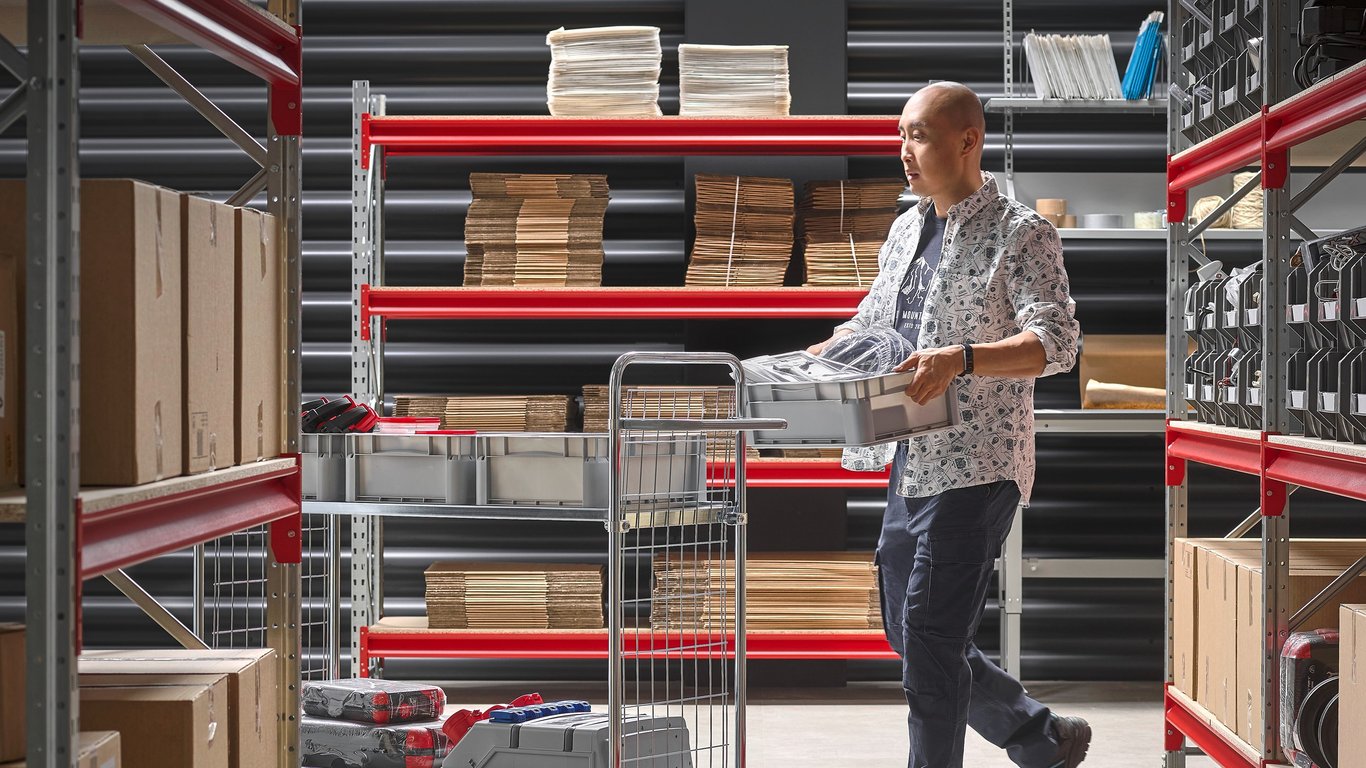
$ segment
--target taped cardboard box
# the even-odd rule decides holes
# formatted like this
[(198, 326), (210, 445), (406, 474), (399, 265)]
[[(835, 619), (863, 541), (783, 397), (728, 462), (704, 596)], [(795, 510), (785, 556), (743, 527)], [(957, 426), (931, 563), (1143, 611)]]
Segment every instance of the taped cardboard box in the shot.
[(235, 398), (237, 415), (235, 461), (240, 464), (277, 457), (281, 454), (284, 411), (282, 392), (284, 303), (281, 260), (275, 217), (250, 209), (237, 209), (236, 214), (236, 255)]
[(25, 636), (23, 624), (0, 624), (0, 762), (19, 760), (25, 758), (26, 742), (26, 681)]
[[(1252, 563), (1240, 563), (1238, 580), (1239, 607), (1236, 622), (1236, 710), (1231, 713), (1232, 721), (1225, 723), (1249, 743), (1259, 743), (1265, 724), (1261, 691), (1261, 661), (1264, 645), (1261, 633), (1261, 615), (1263, 608), (1263, 580), (1259, 553)], [(1290, 582), (1288, 586), (1289, 607), (1292, 613), (1299, 610), (1366, 552), (1366, 542), (1355, 540), (1355, 545), (1350, 541), (1310, 543), (1292, 541)], [(1305, 631), (1322, 628), (1339, 629), (1340, 603), (1366, 603), (1366, 575), (1354, 580), (1332, 600), (1306, 620), (1299, 628)]]
[(1196, 700), (1196, 675), (1198, 646), (1196, 634), (1196, 621), (1198, 608), (1196, 587), (1198, 570), (1196, 566), (1198, 547), (1197, 541), (1188, 539), (1177, 539), (1174, 543), (1174, 579), (1172, 597), (1172, 628), (1173, 632), (1172, 653), (1172, 681), (1176, 688)]
[[(181, 237), (178, 193), (134, 180), (86, 180), (81, 183), (81, 366), (85, 407), (81, 408), (81, 480), (83, 485), (134, 485), (180, 475), (183, 420), (181, 381)], [(26, 231), (23, 220), (26, 203), (25, 182), (18, 180), (0, 180), (0, 252), (17, 254), (14, 283), (22, 286)], [(2, 428), (22, 435), (22, 423)], [(18, 318), (18, 332), (22, 334), (22, 317)]]
[(23, 482), (21, 452), (24, 436), (24, 406), (21, 400), (22, 369), (20, 363), (24, 342), (22, 336), (20, 317), (22, 303), (20, 296), (19, 263), (23, 256), (0, 249), (0, 489), (12, 488)]
[[(1161, 335), (1110, 335), (1086, 334), (1082, 340), (1079, 358), (1080, 395), (1083, 409), (1096, 407), (1124, 409), (1163, 408), (1166, 385), (1166, 364), (1165, 337)], [(1110, 387), (1093, 387), (1088, 399), (1088, 384), (1091, 380), (1102, 385), (1118, 385)]]
[[(1179, 539), (1175, 544), (1177, 570), (1173, 590), (1173, 682), (1177, 684), (1182, 653), (1195, 653), (1194, 690), (1177, 685), (1225, 725), (1252, 744), (1259, 740), (1262, 727), (1260, 686), (1261, 541), (1255, 539)], [(1297, 539), (1291, 543), (1291, 578), (1288, 591), (1292, 611), (1299, 608), (1366, 550), (1366, 541)], [(1191, 584), (1183, 579), (1183, 549), (1194, 549), (1195, 572)], [(1322, 610), (1310, 619), (1331, 627), (1335, 620)], [(1366, 578), (1349, 587), (1347, 595), (1366, 588)], [(1194, 600), (1183, 599), (1183, 589), (1194, 595)]]
[(121, 736), (122, 768), (229, 768), (229, 738), (227, 721), (228, 681), (226, 675), (180, 678), (172, 675), (141, 676), (133, 675), (80, 675), (80, 710), (82, 726), (94, 729), (118, 731)]
[[(113, 731), (86, 731), (78, 733), (77, 746), (77, 757), (74, 768), (120, 768), (121, 760), (121, 751), (120, 734)], [(23, 759), (16, 762), (0, 764), (0, 768), (26, 768), (27, 764)]]
[(1366, 722), (1366, 603), (1340, 606), (1340, 631), (1339, 729), (1338, 768), (1366, 768), (1366, 728), (1359, 727)]
[(191, 475), (235, 464), (234, 336), (235, 292), (235, 216), (232, 208), (206, 199), (182, 195), (182, 228), (184, 248), (183, 291), (183, 368), (185, 412), (184, 459), (186, 473)]
[(153, 649), (146, 650), (86, 651), (78, 658), (78, 670), (81, 675), (130, 675), (148, 677), (164, 675), (207, 683), (219, 676), (228, 677), (227, 716), (229, 743), (229, 765), (238, 768), (272, 765), (278, 760), (279, 730), (279, 709), (276, 656), (272, 649), (231, 649), (213, 650)]

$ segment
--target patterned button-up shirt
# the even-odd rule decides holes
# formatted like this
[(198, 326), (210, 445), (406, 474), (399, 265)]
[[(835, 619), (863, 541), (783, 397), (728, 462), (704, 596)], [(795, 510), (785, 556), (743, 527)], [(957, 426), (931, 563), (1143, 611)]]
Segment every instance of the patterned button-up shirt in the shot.
[[(1000, 194), (993, 177), (985, 173), (981, 189), (949, 210), (944, 232), (942, 257), (925, 301), (917, 348), (926, 349), (965, 343), (991, 343), (1028, 330), (1038, 336), (1046, 355), (1045, 376), (1073, 368), (1079, 331), (1057, 230), (1035, 211)], [(929, 497), (951, 489), (1013, 479), (1020, 489), (1022, 503), (1028, 504), (1034, 478), (1033, 379), (967, 375), (954, 380), (960, 423), (955, 427), (910, 438), (905, 472), (894, 481), (901, 496)], [(894, 324), (898, 290), (912, 262), (929, 199), (897, 218), (879, 255), (880, 273), (852, 320), (838, 327), (854, 330)], [(844, 467), (860, 471), (876, 471), (890, 463), (895, 443), (844, 451)]]

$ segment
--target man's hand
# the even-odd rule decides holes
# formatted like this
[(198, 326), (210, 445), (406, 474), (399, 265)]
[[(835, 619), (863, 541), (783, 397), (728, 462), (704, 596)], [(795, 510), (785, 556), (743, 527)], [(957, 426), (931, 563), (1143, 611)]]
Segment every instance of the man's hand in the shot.
[(898, 372), (914, 370), (916, 375), (904, 392), (917, 404), (922, 405), (945, 392), (954, 378), (964, 371), (963, 349), (959, 346), (919, 350), (893, 369)]
[(848, 328), (836, 330), (832, 336), (826, 340), (810, 346), (806, 351), (813, 355), (819, 356), (825, 349), (829, 345), (837, 339), (854, 332)]

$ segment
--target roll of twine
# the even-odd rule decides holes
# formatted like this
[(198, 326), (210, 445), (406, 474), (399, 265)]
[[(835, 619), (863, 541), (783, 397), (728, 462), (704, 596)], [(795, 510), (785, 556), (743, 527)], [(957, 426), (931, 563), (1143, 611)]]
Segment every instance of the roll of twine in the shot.
[[(1231, 211), (1231, 225), (1237, 229), (1261, 229), (1263, 225), (1263, 191), (1260, 185), (1256, 185), (1243, 198), (1234, 205)], [(1250, 179), (1255, 176), (1257, 172), (1243, 172), (1235, 175), (1233, 181), (1235, 190), (1239, 188)]]
[[(1191, 223), (1194, 224), (1204, 220), (1208, 216), (1223, 202), (1224, 198), (1217, 195), (1213, 195), (1199, 198), (1191, 208)], [(1230, 226), (1231, 220), (1231, 212), (1226, 212), (1213, 222), (1211, 226), (1215, 228), (1226, 228)]]

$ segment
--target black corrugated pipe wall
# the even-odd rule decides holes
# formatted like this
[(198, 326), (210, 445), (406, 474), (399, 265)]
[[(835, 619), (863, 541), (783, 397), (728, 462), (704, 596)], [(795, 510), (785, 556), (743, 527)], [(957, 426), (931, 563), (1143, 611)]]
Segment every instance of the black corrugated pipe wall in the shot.
[[(686, 0), (305, 0), (304, 390), (311, 393), (339, 392), (348, 386), (350, 96), (352, 80), (367, 78), (393, 114), (543, 114), (548, 51), (543, 38), (551, 28), (640, 23), (660, 26), (666, 50), (661, 103), (666, 113), (677, 112), (676, 44), (683, 41)], [(613, 195), (607, 219), (605, 281), (610, 284), (680, 284), (687, 227), (683, 162), (679, 158), (394, 159), (389, 174), (387, 277), (390, 284), (453, 284), (462, 273), (462, 222), (471, 170), (607, 172)], [(462, 323), (392, 323), (387, 370), (388, 392), (575, 392), (584, 383), (603, 383), (614, 356), (631, 349), (680, 349), (690, 334), (685, 323)], [(1160, 437), (1041, 437), (1037, 489), (1025, 523), (1025, 556), (1161, 558), (1164, 533)], [(131, 176), (183, 190), (226, 196), (252, 173), (252, 165), (122, 49), (91, 49), (82, 52), (82, 172), (89, 176)], [(848, 0), (847, 113), (895, 114), (908, 94), (931, 79), (959, 79), (988, 97), (1001, 93), (1001, 5), (991, 0), (949, 3)], [(1161, 673), (1163, 592), (1160, 582), (1026, 581), (1023, 673), (1031, 679), (1157, 679)], [(604, 538), (589, 525), (401, 521), (387, 525), (386, 571), (389, 613), (421, 613), (421, 570), (436, 559), (509, 558), (593, 561), (603, 558)], [(1066, 257), (1083, 329), (1090, 333), (1161, 333), (1164, 321), (1165, 259), (1161, 242), (1067, 241)], [(1162, 172), (1166, 146), (1162, 118), (1100, 118), (1087, 122), (1035, 116), (1018, 120), (1017, 156), (1019, 171)], [(1123, 58), (1152, 3), (1030, 0), (1016, 4), (1016, 30), (1108, 33)], [(200, 50), (165, 48), (162, 54), (250, 131), (264, 132), (263, 87)], [(1193, 534), (1216, 536), (1256, 505), (1256, 487), (1247, 479), (1195, 468), (1191, 499)], [(165, 639), (107, 584), (86, 584), (86, 642), (92, 646), (161, 644)], [(390, 665), (389, 674), (433, 678), (601, 678), (604, 667), (592, 663), (414, 662)], [(706, 339), (745, 339), (741, 354), (801, 347), (828, 331), (827, 322), (734, 323), (706, 330)], [(0, 620), (22, 617), (22, 528), (0, 525)], [(1361, 534), (1361, 520), (1342, 502), (1301, 493), (1295, 505), (1316, 510), (1296, 522), (1297, 535)], [(133, 572), (189, 621), (188, 557), (181, 555), (142, 565)], [(848, 494), (847, 546), (867, 550), (875, 545), (881, 511), (881, 493)], [(1039, 388), (1039, 407), (1077, 407), (1079, 382), (1073, 374), (1046, 379)], [(0, 176), (24, 174), (23, 123), (0, 136)], [(849, 163), (851, 177), (896, 175), (894, 158), (856, 158)], [(1228, 264), (1255, 255), (1256, 245), (1219, 241), (1209, 247)], [(894, 664), (850, 664), (850, 678), (897, 679)], [(1000, 123), (993, 117), (986, 158), (988, 169), (1001, 167)], [(980, 638), (983, 648), (995, 649), (997, 624), (990, 605)]]

